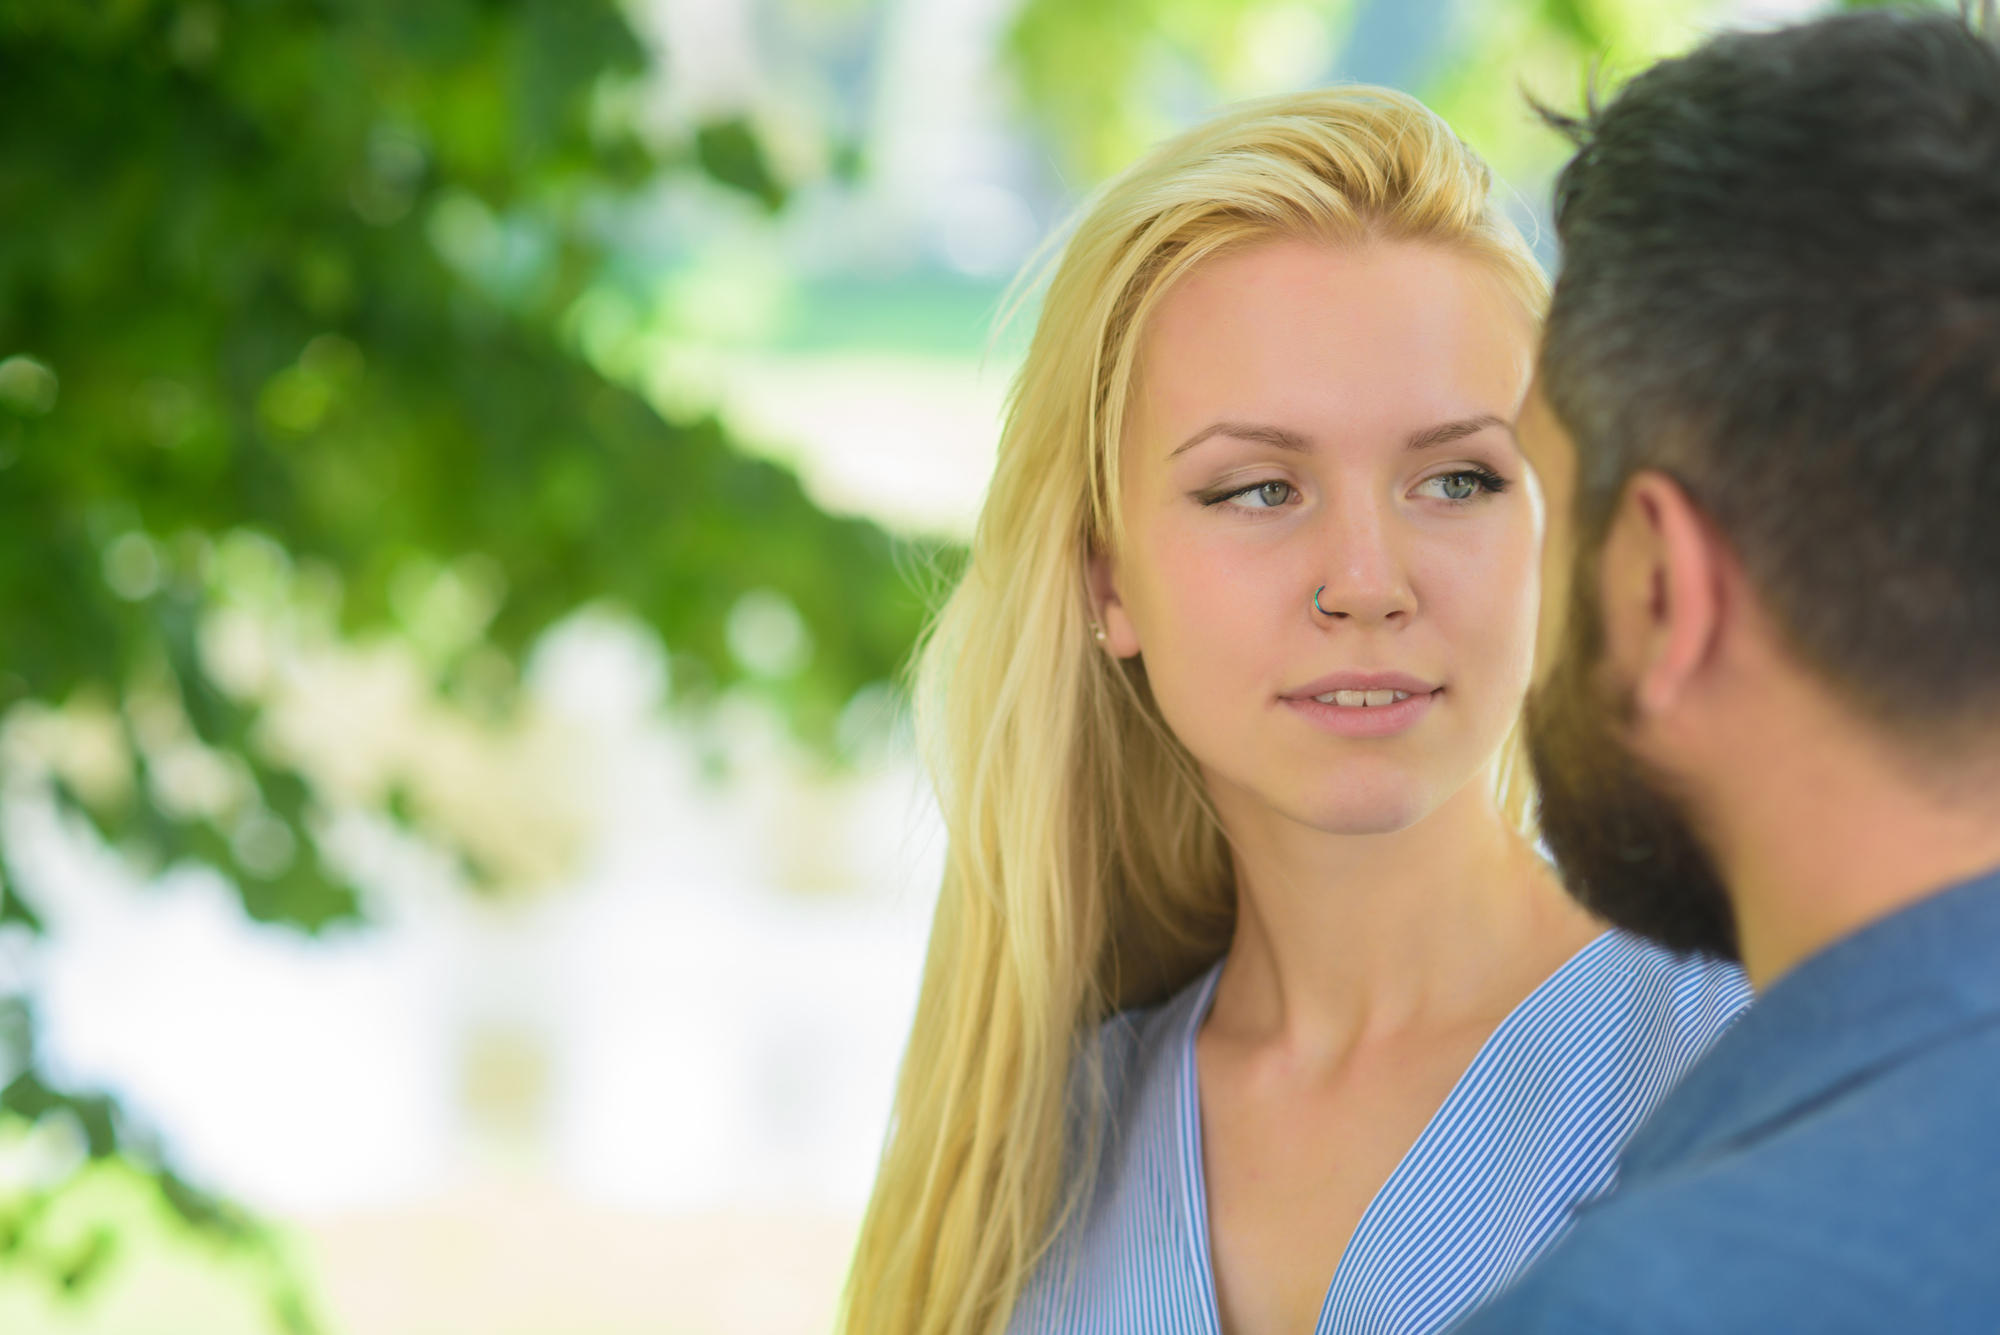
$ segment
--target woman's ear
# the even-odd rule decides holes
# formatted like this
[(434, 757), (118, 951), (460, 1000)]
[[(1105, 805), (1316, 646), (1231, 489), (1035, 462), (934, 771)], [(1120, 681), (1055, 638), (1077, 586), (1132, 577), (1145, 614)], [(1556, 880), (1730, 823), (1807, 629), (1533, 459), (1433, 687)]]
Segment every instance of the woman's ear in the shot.
[(1099, 643), (1116, 658), (1131, 658), (1142, 652), (1139, 637), (1119, 593), (1120, 581), (1115, 561), (1105, 552), (1093, 550), (1089, 556), (1088, 569), (1089, 592), (1095, 625), (1100, 632)]

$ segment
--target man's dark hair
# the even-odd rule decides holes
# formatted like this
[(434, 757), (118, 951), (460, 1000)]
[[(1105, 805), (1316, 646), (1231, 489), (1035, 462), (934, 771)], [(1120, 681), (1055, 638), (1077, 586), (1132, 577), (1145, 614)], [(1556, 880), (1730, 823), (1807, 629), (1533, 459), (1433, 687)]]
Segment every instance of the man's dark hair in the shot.
[(1772, 32), (1725, 35), (1648, 71), (1585, 120), (1565, 122), (1580, 148), (1556, 185), (1556, 223), (1564, 258), (1548, 324), (1541, 377), (1551, 405), (1579, 445), (1581, 541), (1594, 551), (1626, 480), (1639, 468), (1673, 475), (1729, 541), (1796, 654), (1859, 707), (1899, 733), (1945, 741), (1972, 719), (2000, 721), (2000, 51), (1952, 16), (1873, 10)]

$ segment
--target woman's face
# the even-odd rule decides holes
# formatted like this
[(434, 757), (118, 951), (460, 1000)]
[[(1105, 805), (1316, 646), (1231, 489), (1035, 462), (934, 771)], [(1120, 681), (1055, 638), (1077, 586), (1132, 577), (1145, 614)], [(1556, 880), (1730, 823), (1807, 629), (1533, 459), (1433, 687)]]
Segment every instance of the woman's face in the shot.
[(1200, 764), (1224, 814), (1247, 799), (1327, 833), (1385, 833), (1415, 824), (1486, 769), (1516, 718), (1531, 672), (1537, 609), (1540, 496), (1509, 429), (1531, 374), (1533, 328), (1488, 267), (1449, 251), (1399, 242), (1340, 247), (1286, 240), (1209, 260), (1184, 277), (1163, 300), (1145, 337), (1120, 467), (1125, 547), (1093, 563), (1093, 582), (1110, 651), (1142, 657), (1159, 709)]

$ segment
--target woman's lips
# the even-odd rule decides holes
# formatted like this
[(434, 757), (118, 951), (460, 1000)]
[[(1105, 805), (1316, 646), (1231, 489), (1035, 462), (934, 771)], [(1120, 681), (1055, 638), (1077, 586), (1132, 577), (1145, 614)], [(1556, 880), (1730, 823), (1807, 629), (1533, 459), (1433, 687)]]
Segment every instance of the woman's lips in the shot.
[[(1321, 691), (1315, 695), (1334, 695), (1334, 701), (1326, 702), (1312, 695), (1282, 697), (1281, 702), (1318, 728), (1340, 736), (1367, 738), (1394, 736), (1413, 726), (1426, 715), (1443, 693), (1443, 688), (1410, 691), (1395, 687), (1377, 687), (1372, 691)], [(1385, 704), (1342, 704), (1340, 698), (1358, 693), (1400, 696)]]

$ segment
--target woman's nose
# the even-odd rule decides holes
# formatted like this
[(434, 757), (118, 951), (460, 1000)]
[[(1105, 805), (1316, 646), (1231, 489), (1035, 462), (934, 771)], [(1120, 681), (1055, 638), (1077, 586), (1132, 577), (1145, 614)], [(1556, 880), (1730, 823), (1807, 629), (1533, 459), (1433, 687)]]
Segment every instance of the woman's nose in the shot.
[(1316, 617), (1322, 621), (1396, 625), (1409, 620), (1416, 608), (1416, 597), (1404, 562), (1395, 547), (1392, 520), (1374, 500), (1356, 497), (1329, 510), (1320, 588), (1314, 599)]

